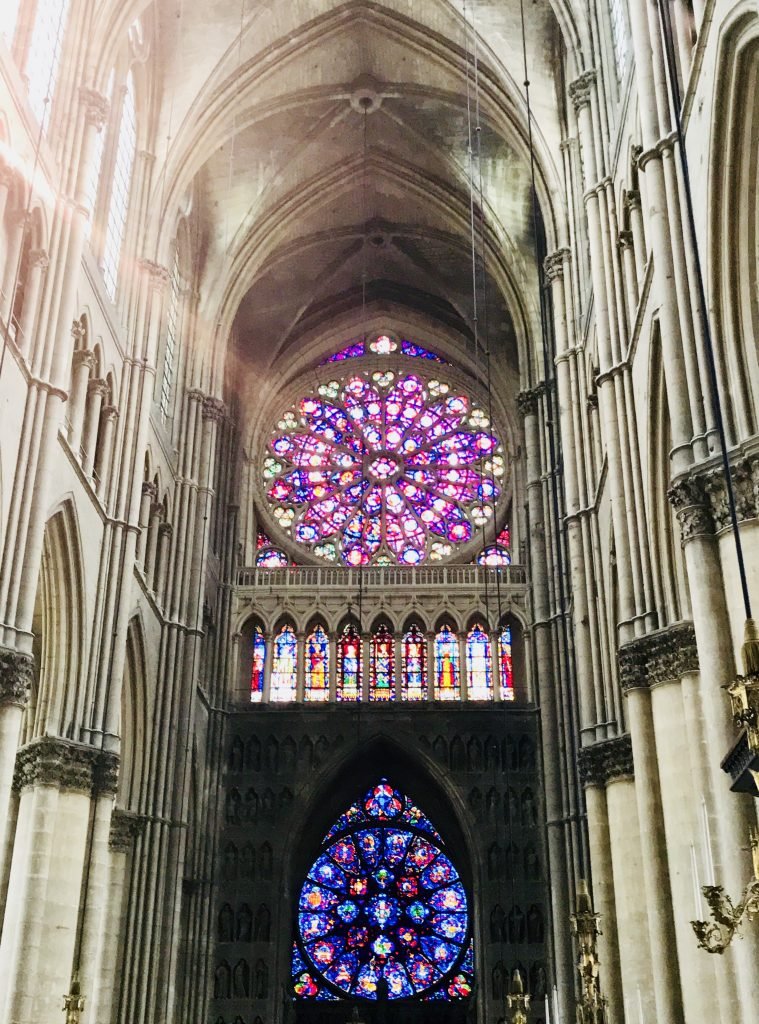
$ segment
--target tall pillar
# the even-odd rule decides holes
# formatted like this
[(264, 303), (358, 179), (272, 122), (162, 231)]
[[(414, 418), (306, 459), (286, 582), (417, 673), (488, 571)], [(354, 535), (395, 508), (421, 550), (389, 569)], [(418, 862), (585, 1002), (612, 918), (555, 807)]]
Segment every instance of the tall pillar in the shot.
[(10, 864), (6, 858), (10, 857), (12, 846), (12, 836), (8, 833), (12, 822), (10, 808), (14, 770), (24, 708), (27, 704), (34, 676), (34, 666), (31, 657), (5, 648), (0, 648), (0, 921), (2, 917), (2, 898)]
[(104, 399), (108, 392), (108, 384), (103, 378), (97, 378), (90, 381), (87, 389), (88, 393), (83, 436), (83, 456), (82, 467), (85, 475), (89, 477), (93, 473), (100, 422), (100, 415)]
[(97, 494), (103, 503), (107, 504), (109, 487), (111, 476), (115, 428), (119, 413), (116, 405), (108, 405), (102, 408), (102, 421), (101, 425), (102, 433), (98, 447), (96, 463), (94, 469)]
[(29, 355), (33, 350), (33, 335), (39, 312), (40, 294), (44, 273), (49, 264), (48, 253), (44, 250), (39, 249), (30, 251), (28, 261), (28, 276), (25, 286), (24, 300), (22, 312), (16, 335), (16, 344), (22, 354)]
[(136, 541), (135, 561), (144, 568), (144, 559), (150, 523), (150, 511), (157, 498), (157, 491), (155, 485), (151, 482), (145, 481), (142, 485), (139, 513), (139, 534)]
[[(693, 472), (674, 482), (669, 494), (679, 522), (688, 579), (700, 674), (699, 696), (702, 709), (709, 777), (708, 810), (712, 834), (715, 838), (713, 855), (716, 880), (727, 892), (737, 897), (752, 876), (751, 858), (745, 852), (749, 827), (756, 827), (756, 809), (750, 797), (730, 792), (730, 780), (719, 765), (735, 741), (730, 702), (725, 687), (733, 681), (737, 672), (721, 562), (715, 531), (729, 526), (724, 484), (719, 476), (700, 476)], [(749, 928), (741, 941), (732, 943), (724, 957), (725, 964), (734, 968), (738, 991), (730, 1007), (734, 1020), (748, 1024), (759, 1019), (759, 936), (756, 928)], [(741, 516), (749, 510), (739, 505)]]

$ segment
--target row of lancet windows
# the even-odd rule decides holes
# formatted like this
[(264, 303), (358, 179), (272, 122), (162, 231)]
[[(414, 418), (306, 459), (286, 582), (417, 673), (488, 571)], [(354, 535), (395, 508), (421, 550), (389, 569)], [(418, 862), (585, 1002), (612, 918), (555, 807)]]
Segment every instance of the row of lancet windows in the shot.
[(381, 624), (363, 640), (355, 623), (348, 622), (337, 635), (330, 636), (321, 624), (316, 624), (306, 636), (298, 635), (293, 624), (285, 623), (269, 638), (258, 624), (253, 626), (250, 643), (250, 701), (289, 702), (303, 700), (312, 702), (369, 700), (373, 702), (442, 700), (509, 701), (514, 699), (511, 626), (505, 625), (491, 635), (482, 622), (474, 622), (468, 631), (460, 635), (451, 624), (443, 623), (435, 634), (426, 634), (418, 624), (411, 624), (403, 634), (395, 636), (386, 624)]

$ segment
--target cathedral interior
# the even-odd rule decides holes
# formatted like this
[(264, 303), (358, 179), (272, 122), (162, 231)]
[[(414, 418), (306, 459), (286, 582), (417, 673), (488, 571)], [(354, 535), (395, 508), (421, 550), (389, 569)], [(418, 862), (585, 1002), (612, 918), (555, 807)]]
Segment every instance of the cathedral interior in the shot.
[(0, 1024), (755, 1024), (759, 1018), (759, 645), (750, 600), (759, 601), (759, 6), (752, 0), (2, 0), (0, 25)]

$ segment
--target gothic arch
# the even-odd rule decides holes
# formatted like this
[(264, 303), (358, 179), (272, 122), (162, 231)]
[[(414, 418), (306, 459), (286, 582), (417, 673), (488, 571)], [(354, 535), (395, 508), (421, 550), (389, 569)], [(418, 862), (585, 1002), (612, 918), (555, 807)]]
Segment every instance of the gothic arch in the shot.
[(121, 762), (117, 798), (119, 806), (136, 811), (140, 809), (144, 793), (148, 728), (148, 709), (146, 656), (144, 630), (139, 613), (130, 620), (127, 633), (125, 666), (121, 695), (120, 733), (121, 737)]
[(33, 688), (32, 699), (26, 710), (23, 734), (25, 742), (49, 733), (78, 741), (88, 707), (87, 696), (81, 675), (83, 666), (82, 655), (85, 645), (85, 624), (87, 619), (79, 529), (73, 499), (69, 498), (63, 500), (47, 521), (43, 538), (43, 552), (37, 588), (33, 623), (36, 684)]
[(715, 77), (712, 123), (715, 127), (711, 143), (709, 174), (709, 217), (711, 288), (713, 295), (713, 333), (728, 444), (737, 444), (756, 431), (759, 408), (759, 206), (757, 195), (759, 168), (759, 16), (746, 5), (739, 5), (732, 18), (721, 27)]

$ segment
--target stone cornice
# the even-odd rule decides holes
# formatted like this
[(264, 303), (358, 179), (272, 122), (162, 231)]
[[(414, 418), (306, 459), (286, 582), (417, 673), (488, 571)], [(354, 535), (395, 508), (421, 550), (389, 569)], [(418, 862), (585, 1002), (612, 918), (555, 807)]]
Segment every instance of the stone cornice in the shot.
[(21, 790), (29, 786), (42, 785), (56, 786), (62, 790), (90, 794), (115, 793), (117, 784), (119, 761), (118, 755), (87, 745), (56, 737), (42, 737), (20, 748), (17, 753), (14, 777), (14, 788)]
[(694, 628), (692, 622), (682, 622), (634, 639), (620, 647), (618, 657), (620, 686), (625, 694), (633, 689), (648, 688), (679, 680), (684, 673), (698, 671), (699, 667)]
[(634, 778), (634, 763), (630, 734), (625, 734), (608, 740), (604, 740), (582, 748), (578, 752), (578, 764), (582, 783), (586, 786), (604, 786), (608, 783), (620, 779)]
[(13, 706), (24, 707), (28, 701), (32, 682), (34, 677), (34, 665), (31, 656), (6, 648), (0, 648), (0, 706)]
[(116, 852), (129, 852), (136, 837), (143, 832), (148, 820), (142, 815), (115, 807), (112, 813), (109, 840), (109, 847)]

